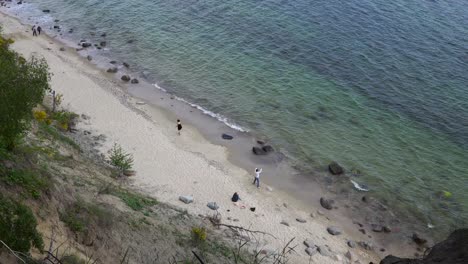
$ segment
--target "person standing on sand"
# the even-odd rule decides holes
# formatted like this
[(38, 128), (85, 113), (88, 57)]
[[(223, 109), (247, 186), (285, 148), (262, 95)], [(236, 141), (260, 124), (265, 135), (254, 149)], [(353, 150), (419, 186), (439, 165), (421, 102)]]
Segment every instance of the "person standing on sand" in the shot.
[(258, 185), (257, 186), (257, 188), (259, 188), (260, 182), (259, 177), (260, 179), (260, 174), (262, 171), (262, 167), (261, 169), (255, 168), (255, 177), (253, 183), (254, 184)]
[(36, 26), (34, 25), (32, 28), (33, 36), (37, 36)]
[(42, 30), (42, 29), (39, 25), (37, 28), (38, 35), (40, 35)]
[(181, 134), (182, 127), (181, 123), (179, 119), (177, 119), (177, 127), (179, 137)]

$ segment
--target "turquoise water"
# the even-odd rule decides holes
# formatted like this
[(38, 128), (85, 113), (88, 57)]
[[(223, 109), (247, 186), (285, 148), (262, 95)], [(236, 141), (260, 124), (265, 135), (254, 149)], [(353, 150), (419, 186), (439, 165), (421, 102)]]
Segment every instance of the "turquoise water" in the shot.
[[(180, 0), (164, 1), (135, 0), (111, 1), (32, 0), (23, 7), (23, 12), (50, 26), (55, 18), (66, 32), (73, 27), (74, 33), (63, 36), (76, 40), (84, 38), (100, 42), (100, 33), (107, 32), (108, 50), (98, 52), (130, 63), (135, 71), (145, 72), (149, 80), (187, 100), (224, 116), (255, 134), (270, 138), (277, 148), (290, 155), (294, 164), (307, 172), (322, 170), (333, 159), (360, 175), (354, 180), (369, 185), (373, 193), (406, 212), (435, 225), (442, 233), (468, 223), (468, 6), (465, 0), (443, 1), (417, 0), (285, 1), (276, 0), (262, 1)], [(451, 198), (440, 198), (439, 191), (450, 191)], [(38, 9), (51, 9), (51, 16), (44, 16)]]

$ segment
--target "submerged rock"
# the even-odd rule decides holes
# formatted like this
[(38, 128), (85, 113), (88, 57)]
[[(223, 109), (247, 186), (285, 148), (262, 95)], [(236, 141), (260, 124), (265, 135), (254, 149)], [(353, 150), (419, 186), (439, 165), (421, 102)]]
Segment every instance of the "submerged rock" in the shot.
[(124, 62), (123, 61), (122, 65), (127, 68), (131, 67), (130, 66), (128, 63)]
[(105, 47), (107, 44), (107, 42), (105, 41), (101, 41), (100, 44), (101, 47)]
[(121, 78), (121, 80), (127, 82), (131, 80), (130, 76), (126, 75), (123, 75)]
[(339, 175), (344, 173), (344, 171), (343, 167), (341, 167), (337, 162), (333, 162), (329, 164), (328, 168), (331, 174), (332, 173), (334, 175)]
[(109, 73), (115, 73), (119, 70), (118, 69), (117, 67), (114, 67), (110, 68), (106, 71)]
[(132, 84), (138, 84), (139, 82), (139, 80), (135, 78), (134, 77), (131, 81)]
[(252, 150), (252, 152), (256, 155), (266, 155), (267, 153), (261, 148), (257, 147), (253, 147)]
[(273, 147), (269, 145), (266, 145), (262, 147), (262, 150), (267, 153), (273, 152), (274, 151)]
[(87, 48), (92, 46), (92, 44), (88, 42), (82, 42), (81, 45), (83, 48)]

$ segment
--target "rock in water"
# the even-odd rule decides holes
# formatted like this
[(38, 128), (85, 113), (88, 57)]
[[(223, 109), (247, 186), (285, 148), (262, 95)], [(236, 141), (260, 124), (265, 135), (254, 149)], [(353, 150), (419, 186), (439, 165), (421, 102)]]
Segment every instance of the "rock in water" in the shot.
[(139, 82), (139, 80), (135, 78), (131, 80), (131, 83), (134, 84), (138, 84)]
[(340, 235), (342, 232), (340, 228), (335, 226), (330, 226), (332, 227), (328, 227), (327, 230), (329, 234), (334, 235)]
[(208, 207), (213, 210), (215, 210), (219, 209), (219, 206), (215, 203), (217, 202), (209, 202), (208, 204), (207, 202), (207, 207)]
[(111, 64), (116, 64), (117, 62), (113, 60), (113, 61), (108, 62)]
[(191, 196), (179, 196), (179, 200), (185, 203), (186, 204), (192, 203), (193, 201), (193, 197)]
[(267, 153), (273, 152), (274, 151), (273, 147), (269, 145), (266, 145), (262, 147), (262, 150)]
[(326, 199), (322, 197), (320, 199), (320, 203), (323, 208), (330, 210), (333, 208), (334, 200), (330, 199)]
[(267, 153), (261, 148), (257, 147), (253, 147), (252, 150), (255, 155), (266, 155)]
[(101, 43), (100, 41), (100, 45), (101, 47), (105, 47), (107, 43), (106, 41), (102, 41)]
[(92, 56), (88, 55), (87, 58), (88, 61), (91, 61), (92, 60)]
[(127, 75), (123, 75), (121, 78), (121, 80), (126, 82), (130, 81), (131, 78)]
[(222, 138), (226, 140), (232, 140), (233, 138), (233, 136), (226, 134), (222, 134)]
[(117, 67), (114, 67), (110, 68), (106, 71), (109, 73), (115, 73), (119, 70), (118, 69)]
[(45, 13), (50, 13), (50, 10), (46, 9), (42, 11)]
[(128, 63), (124, 62), (123, 61), (123, 66), (127, 68), (131, 67), (130, 66)]
[(81, 46), (84, 48), (91, 47), (92, 45), (92, 44), (88, 42), (85, 42), (81, 43)]
[(61, 46), (60, 51), (65, 51), (65, 49), (66, 48), (62, 47)]
[(330, 163), (328, 167), (330, 172), (334, 175), (339, 175), (344, 173), (344, 169), (336, 162), (331, 162), (333, 163)]

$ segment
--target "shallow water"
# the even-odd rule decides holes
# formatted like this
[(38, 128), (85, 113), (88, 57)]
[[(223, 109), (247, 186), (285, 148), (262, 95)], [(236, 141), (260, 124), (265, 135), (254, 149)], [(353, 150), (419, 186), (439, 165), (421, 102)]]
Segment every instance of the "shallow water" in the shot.
[[(83, 38), (97, 42), (105, 39), (108, 47), (99, 54), (128, 62), (133, 70), (141, 72), (151, 81), (182, 98), (228, 118), (230, 123), (239, 125), (258, 136), (271, 139), (274, 145), (289, 156), (294, 165), (311, 174), (323, 170), (330, 161), (335, 160), (357, 175), (353, 180), (360, 184), (366, 184), (373, 194), (435, 226), (443, 233), (468, 223), (468, 13), (468, 6), (464, 0), (449, 1), (382, 0), (340, 1), (244, 1), (185, 0), (161, 1), (136, 0), (112, 1), (31, 0), (21, 7), (21, 12), (48, 26), (54, 25), (54, 19), (58, 19), (65, 37), (76, 41)], [(452, 197), (441, 197), (440, 191), (450, 191)], [(51, 9), (51, 15), (44, 15), (40, 9)], [(72, 34), (65, 33), (71, 28), (75, 29)], [(99, 37), (105, 31), (107, 37)]]

